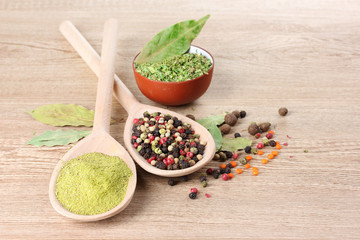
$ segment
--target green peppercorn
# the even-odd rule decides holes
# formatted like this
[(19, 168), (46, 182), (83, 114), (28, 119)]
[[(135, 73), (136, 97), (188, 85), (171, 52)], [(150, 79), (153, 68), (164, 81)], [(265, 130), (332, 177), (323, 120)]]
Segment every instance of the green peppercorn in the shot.
[(248, 161), (244, 158), (241, 158), (240, 161), (241, 164), (243, 165), (247, 164)]
[(207, 181), (202, 181), (201, 183), (204, 188), (207, 186)]

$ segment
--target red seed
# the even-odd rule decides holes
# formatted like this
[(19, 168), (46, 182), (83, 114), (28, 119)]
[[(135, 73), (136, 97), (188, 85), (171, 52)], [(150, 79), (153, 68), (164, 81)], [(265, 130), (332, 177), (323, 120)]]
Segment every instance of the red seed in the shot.
[(186, 155), (186, 152), (184, 150), (180, 150), (180, 155)]
[(206, 171), (207, 176), (208, 175), (211, 175), (213, 172), (214, 171), (213, 168), (208, 168)]
[(198, 145), (194, 142), (191, 142), (190, 145), (196, 147)]
[(239, 155), (236, 153), (233, 154), (233, 159), (236, 160), (237, 159)]
[(288, 146), (288, 143), (286, 142), (282, 144), (285, 146)]
[(166, 142), (168, 140), (166, 139), (168, 138), (164, 137), (160, 139), (159, 143), (162, 144)]
[(152, 160), (148, 159), (147, 158), (147, 162), (150, 163), (151, 163)]
[(190, 158), (192, 158), (194, 154), (191, 152), (187, 152), (186, 156)]
[(135, 124), (139, 122), (139, 119), (138, 118), (134, 118), (133, 123)]
[(257, 146), (258, 149), (260, 149), (264, 148), (264, 144), (262, 143), (258, 143)]
[(155, 136), (151, 135), (149, 137), (150, 141), (153, 141), (155, 138)]
[(210, 195), (206, 193), (205, 192), (205, 196), (208, 198), (212, 197), (210, 196), (212, 195)]
[(273, 138), (273, 134), (271, 133), (267, 133), (266, 136), (266, 138), (270, 139)]
[(291, 158), (293, 158), (293, 156), (288, 156)]
[(260, 138), (261, 136), (261, 134), (260, 133), (256, 133), (255, 136), (256, 138)]
[(179, 129), (179, 133), (184, 133), (184, 129)]
[(155, 119), (157, 121), (159, 121), (160, 117), (161, 116), (156, 116)]
[(132, 139), (136, 139), (138, 138), (134, 135), (133, 137), (132, 135)]
[(133, 145), (134, 148), (137, 148), (139, 145), (139, 143), (135, 142)]
[(229, 180), (229, 178), (228, 174), (224, 173), (223, 175), (222, 173), (222, 179), (225, 181)]
[(198, 193), (198, 189), (196, 188), (191, 188), (191, 192), (194, 193), (198, 194), (196, 193)]

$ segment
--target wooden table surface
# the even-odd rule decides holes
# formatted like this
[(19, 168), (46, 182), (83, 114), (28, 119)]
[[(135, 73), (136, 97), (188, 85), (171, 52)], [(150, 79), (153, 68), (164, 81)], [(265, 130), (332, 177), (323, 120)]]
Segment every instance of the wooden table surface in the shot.
[[(360, 59), (360, 1), (261, 1), (158, 1), (150, 0), (146, 1), (20, 0), (0, 0), (0, 239), (265, 239), (360, 239)], [(257, 177), (246, 171), (227, 182), (209, 177), (209, 186), (203, 190), (198, 179), (206, 168), (189, 176), (189, 180), (172, 187), (167, 184), (167, 179), (149, 174), (138, 167), (138, 185), (132, 202), (122, 213), (110, 219), (93, 223), (76, 222), (58, 215), (50, 205), (48, 197), (48, 184), (53, 167), (70, 146), (54, 147), (37, 147), (24, 144), (35, 135), (58, 128), (37, 122), (26, 112), (44, 104), (61, 103), (75, 103), (94, 109), (97, 80), (93, 73), (58, 31), (59, 22), (70, 19), (99, 52), (101, 45), (103, 22), (110, 17), (117, 17), (120, 23), (119, 40), (115, 71), (138, 99), (144, 103), (160, 106), (144, 97), (136, 86), (131, 67), (132, 58), (154, 34), (173, 23), (192, 18), (197, 19), (208, 13), (212, 15), (194, 43), (210, 51), (215, 59), (215, 69), (211, 86), (200, 99), (190, 105), (168, 108), (183, 114), (192, 113), (198, 118), (236, 109), (247, 111), (247, 116), (236, 124), (231, 133), (238, 131), (247, 138), (247, 125), (253, 121), (269, 121), (273, 124), (276, 140), (289, 143), (276, 158), (265, 166), (256, 156), (251, 165), (259, 167), (260, 173)], [(121, 121), (111, 126), (111, 134), (123, 144), (122, 134), (127, 113), (114, 99), (113, 118)], [(197, 200), (189, 199), (188, 194), (191, 186), (201, 189)], [(276, 111), (283, 105), (289, 109), (288, 117), (280, 117)], [(220, 163), (212, 161), (207, 167), (217, 167)]]

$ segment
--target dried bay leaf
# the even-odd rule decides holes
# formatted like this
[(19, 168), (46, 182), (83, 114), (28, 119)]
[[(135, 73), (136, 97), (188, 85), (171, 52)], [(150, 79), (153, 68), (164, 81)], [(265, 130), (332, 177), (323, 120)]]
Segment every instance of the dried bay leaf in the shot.
[(223, 141), (222, 135), (220, 130), (219, 129), (216, 125), (211, 125), (208, 129), (214, 140), (216, 145), (216, 149), (217, 151), (222, 147)]
[(191, 43), (197, 36), (210, 15), (207, 15), (197, 21), (195, 20), (189, 20), (177, 23), (163, 30), (153, 37), (145, 46), (140, 53), (136, 59), (136, 63), (140, 64), (143, 63), (153, 63), (160, 62), (165, 59), (171, 57), (185, 53), (190, 47)]
[(252, 142), (250, 139), (240, 137), (231, 139), (229, 138), (225, 138), (225, 136), (222, 140), (222, 145), (221, 150), (234, 152), (239, 149), (245, 149), (246, 146), (251, 146)]
[(91, 132), (90, 130), (86, 131), (70, 130), (58, 130), (54, 131), (47, 131), (40, 135), (33, 138), (25, 144), (27, 144), (37, 146), (48, 146), (67, 145), (76, 142), (84, 137), (88, 136)]
[(86, 108), (82, 106), (74, 104), (64, 105), (66, 104), (51, 104), (49, 105), (45, 105), (41, 106), (30, 112), (31, 116), (40, 122), (54, 126), (83, 126), (90, 127), (93, 125), (94, 115), (94, 111)]
[(203, 126), (208, 129), (212, 126), (214, 125), (216, 126), (222, 124), (224, 122), (225, 114), (220, 114), (218, 115), (211, 115), (201, 119), (197, 120), (197, 122)]

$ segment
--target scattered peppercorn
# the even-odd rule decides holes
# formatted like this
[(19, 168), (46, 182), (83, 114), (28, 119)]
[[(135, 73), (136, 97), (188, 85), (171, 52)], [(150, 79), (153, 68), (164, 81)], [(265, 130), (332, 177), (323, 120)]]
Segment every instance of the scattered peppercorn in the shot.
[(260, 130), (257, 124), (255, 123), (251, 123), (248, 128), (248, 133), (253, 136), (257, 133), (261, 132), (260, 131)]
[(217, 153), (216, 153), (213, 158), (213, 160), (216, 160), (214, 161), (219, 160), (220, 160), (220, 155)]
[(233, 173), (229, 173), (228, 175), (231, 180), (234, 176), (234, 174)]
[(251, 147), (250, 146), (246, 146), (244, 150), (246, 154), (247, 153), (250, 154), (251, 152)]
[(212, 174), (212, 176), (215, 178), (213, 179), (218, 179), (220, 174), (219, 170), (214, 170)]
[(273, 134), (271, 133), (267, 133), (266, 136), (267, 139), (271, 139), (273, 136)]
[(274, 140), (270, 140), (269, 143), (269, 144), (271, 147), (275, 147), (276, 146), (276, 142)]
[(278, 110), (278, 111), (281, 116), (286, 116), (288, 112), (288, 109), (284, 107), (283, 107)]
[(223, 151), (225, 154), (227, 158), (231, 158), (233, 155), (233, 153), (229, 151)]
[(257, 176), (259, 173), (259, 171), (257, 170), (253, 170), (252, 174), (255, 176)]
[(227, 113), (229, 114), (226, 114), (224, 119), (226, 124), (231, 125), (229, 126), (233, 126), (235, 125), (237, 121), (237, 117), (232, 113)]
[(256, 137), (257, 139), (261, 137), (261, 134), (260, 133), (256, 133), (255, 135), (255, 139)]
[(212, 175), (213, 171), (213, 168), (209, 168), (206, 170), (206, 174), (211, 175)]
[(246, 112), (244, 111), (240, 111), (240, 118), (244, 118), (246, 116)]
[(219, 153), (220, 157), (220, 161), (224, 161), (227, 160), (227, 157), (225, 153), (223, 152), (221, 152)]
[(274, 156), (277, 156), (278, 154), (278, 152), (277, 151), (273, 151), (270, 153)]
[(207, 181), (202, 181), (201, 183), (204, 188), (207, 186)]
[(198, 193), (198, 189), (196, 188), (191, 188), (191, 193), (196, 193), (197, 194)]
[(240, 158), (240, 162), (242, 165), (246, 165), (248, 161), (244, 158), (242, 158), (241, 160)]
[(207, 177), (204, 175), (200, 177), (200, 182), (202, 182), (207, 180)]
[(252, 166), (248, 163), (243, 166), (247, 169), (248, 169)]
[(231, 129), (230, 125), (226, 124), (224, 124), (219, 127), (219, 128), (222, 134), (228, 134), (229, 133)]
[(234, 134), (235, 139), (236, 138), (241, 137), (241, 134), (237, 132), (237, 133)]
[(189, 194), (189, 198), (192, 199), (196, 199), (197, 194), (194, 192), (192, 192)]
[(267, 123), (263, 123), (259, 124), (260, 132), (264, 132), (268, 131), (271, 125), (269, 122), (265, 122)]
[(304, 149), (304, 153), (308, 153), (308, 150)]
[(273, 159), (274, 157), (274, 155), (270, 154), (268, 154), (267, 157), (269, 159)]
[(258, 149), (260, 149), (264, 148), (264, 144), (262, 143), (258, 143), (257, 146)]
[(224, 173), (223, 175), (222, 173), (222, 179), (225, 181), (229, 180), (229, 178), (228, 174)]
[(232, 157), (233, 157), (234, 161), (235, 160), (238, 158), (239, 154), (238, 153), (234, 153)]
[(239, 168), (235, 170), (237, 171), (236, 172), (239, 174), (240, 174), (244, 171), (243, 170)]
[(233, 114), (238, 118), (240, 118), (241, 115), (239, 111), (237, 110), (235, 110), (231, 113)]
[(196, 120), (194, 115), (190, 114), (188, 114), (185, 116), (195, 121)]
[(173, 186), (176, 184), (175, 180), (171, 178), (168, 180), (168, 185)]
[(256, 153), (259, 155), (263, 155), (264, 152), (261, 150), (260, 150)]
[(262, 159), (262, 163), (265, 164), (269, 163), (268, 162), (268, 160), (266, 159)]
[(226, 175), (227, 174), (231, 173), (231, 167), (226, 167), (225, 170)]

